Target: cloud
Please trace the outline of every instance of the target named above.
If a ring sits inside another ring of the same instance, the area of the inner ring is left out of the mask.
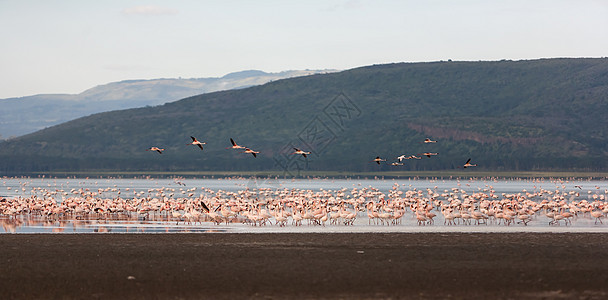
[[[128,15],[146,15],[150,16],[169,15],[174,15],[178,13],[178,11],[174,9],[152,5],[148,5],[146,6],[137,6],[124,9],[121,13]]]

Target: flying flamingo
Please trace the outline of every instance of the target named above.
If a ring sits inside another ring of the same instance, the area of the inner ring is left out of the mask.
[[[430,138],[426,138],[424,141],[424,143],[435,143],[438,142],[430,139]]]
[[[301,154],[304,158],[308,157],[305,155],[311,154],[311,152],[307,152],[299,149],[297,148],[292,148],[296,151],[295,152],[291,154]]]
[[[378,156],[373,160],[370,162],[377,162],[375,163],[379,164],[384,161],[386,161],[386,159],[383,159]]]
[[[257,154],[261,152],[257,151],[255,151],[249,148],[245,148],[245,151],[241,152],[242,153],[250,153],[255,157],[257,157],[256,153]]]
[[[197,145],[202,151],[203,149],[203,145],[207,143],[203,142],[201,142],[196,139],[195,137],[191,136],[192,142],[187,144],[188,145]]]
[[[422,158],[414,155],[405,156],[407,155],[404,154],[397,157],[398,161],[401,162],[404,160],[415,159],[420,159]],[[430,153],[428,154],[434,155],[438,154],[436,153]]]
[[[244,149],[247,147],[241,146],[236,144],[234,140],[231,137],[230,139],[232,146],[225,149]]]
[[[426,156],[430,158],[432,156],[438,155],[438,153],[434,153],[426,152],[425,153],[421,153],[417,155],[422,155]]]
[[[155,147],[151,147],[148,149],[145,150],[148,151],[156,151],[160,154],[162,154],[162,151],[166,150],[161,148]]]
[[[472,164],[470,163],[471,159],[470,157],[463,166],[463,168],[472,167],[478,166],[476,164]]]

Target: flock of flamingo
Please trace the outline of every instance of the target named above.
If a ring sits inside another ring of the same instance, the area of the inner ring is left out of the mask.
[[[79,220],[125,220],[173,222],[192,225],[208,222],[219,224],[243,223],[255,226],[274,225],[282,227],[288,225],[298,226],[354,225],[357,218],[367,218],[367,225],[399,225],[408,220],[420,226],[435,224],[435,219],[442,219],[445,226],[462,225],[506,225],[520,224],[526,226],[531,222],[545,222],[549,225],[571,225],[579,219],[593,220],[595,224],[603,224],[602,218],[608,213],[607,190],[588,191],[585,199],[581,186],[574,186],[577,190],[566,191],[564,181],[556,181],[562,189],[548,190],[535,187],[533,192],[524,190],[518,193],[497,193],[490,183],[474,192],[468,192],[458,187],[440,190],[436,187],[423,189],[407,187],[396,182],[387,193],[373,187],[357,187],[332,190],[249,188],[235,192],[204,188],[186,188],[185,183],[175,180],[179,188],[165,187],[138,191],[125,188],[70,189],[33,187],[28,191],[24,182],[17,197],[0,197],[0,223],[14,225],[30,218],[41,218],[52,221]],[[439,153],[425,152],[413,155],[400,155],[392,165],[402,165],[403,160],[435,156]],[[238,144],[230,137],[231,146],[225,149],[239,149],[256,157],[260,152]],[[194,145],[203,150],[205,143],[191,135],[192,142],[186,145]],[[307,157],[311,152],[293,148],[295,154]],[[155,151],[162,154],[165,149],[151,146],[147,151]],[[380,164],[387,161],[379,156],[371,161]],[[474,167],[469,158],[461,168]],[[428,144],[438,142],[427,138],[422,142]]]
[[[240,153],[245,153],[252,154],[255,158],[260,153],[259,151],[255,151],[247,147],[241,146],[237,144],[236,143],[231,137],[230,139],[230,143],[231,141],[232,146],[225,149],[243,149],[245,150]],[[207,142],[202,142],[193,136],[190,136],[192,140],[193,141],[185,145],[193,145],[197,146],[202,150],[204,150],[203,144],[204,146]],[[153,146],[145,150],[148,151],[155,151],[159,153],[160,154],[162,154],[164,150],[166,149]],[[297,151],[294,153],[304,155],[306,158],[306,154],[310,154],[310,152],[308,152],[302,151],[296,148],[293,148]]]
[[[392,166],[400,166],[404,165],[403,161],[411,159],[421,159],[423,155],[429,158],[438,155],[438,153],[432,152],[424,152],[422,153],[407,155],[404,154],[397,157],[397,161],[391,163]],[[245,150],[239,153],[246,153],[251,154],[255,157],[261,152],[252,150],[248,147],[238,145],[231,137],[230,139],[232,146],[225,149],[243,149]],[[193,141],[185,145],[193,145],[198,146],[201,150],[205,150],[203,146],[207,142],[202,142],[193,136],[189,136]],[[296,151],[291,154],[301,155],[305,158],[312,152],[308,151],[305,151],[298,148],[292,148]],[[148,151],[154,151],[162,154],[166,149],[153,146],[145,150]],[[478,165],[474,164],[471,164],[471,159],[470,157],[462,167],[463,168],[474,167]],[[384,162],[388,161],[378,156],[372,161],[380,165],[383,161]],[[427,138],[422,142],[426,144],[437,143],[437,141]]]
[[[608,213],[607,190],[601,191],[599,187],[585,193],[579,185],[568,191],[562,181],[562,188],[551,190],[535,187],[533,191],[523,190],[517,193],[497,193],[490,183],[472,193],[458,187],[440,190],[437,186],[433,188],[419,189],[404,184],[394,183],[387,193],[373,187],[356,187],[331,190],[292,189],[282,188],[247,188],[235,191],[214,190],[203,187],[163,187],[137,191],[128,188],[68,189],[34,187],[28,190],[26,181],[19,189],[20,197],[0,197],[0,219],[13,225],[31,217],[54,221],[77,220],[126,220],[174,222],[178,224],[195,226],[206,222],[220,224],[244,223],[254,226],[298,226],[355,225],[355,220],[360,219],[357,225],[389,225],[415,224],[422,226],[435,225],[438,218],[445,226],[492,225],[515,225],[526,226],[531,222],[545,223],[549,225],[571,225],[579,220],[603,224],[602,218]]]

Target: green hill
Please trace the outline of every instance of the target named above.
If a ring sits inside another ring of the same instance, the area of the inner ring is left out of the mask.
[[[158,106],[101,113],[62,124],[0,144],[0,170],[9,173],[36,171],[120,170],[125,171],[224,171],[304,170],[317,171],[438,170],[455,169],[471,157],[479,170],[516,171],[531,170],[606,171],[608,146],[608,58],[592,59],[550,59],[523,61],[404,63],[364,67],[340,72],[281,80],[250,88],[205,94]],[[401,154],[416,154],[423,152],[438,152],[436,157],[405,161],[405,166],[378,165],[369,162],[378,155],[391,161]],[[238,143],[262,152],[256,157],[227,148],[231,137]],[[207,143],[204,151],[188,144],[192,135]],[[292,146],[313,152],[307,159],[292,154]],[[167,149],[162,155],[144,150],[153,145]],[[426,144],[421,142],[427,137],[439,142]]]

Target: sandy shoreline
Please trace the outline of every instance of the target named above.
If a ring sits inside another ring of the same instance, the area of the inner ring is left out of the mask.
[[[171,299],[316,298],[370,299],[381,298],[496,298],[509,299],[574,298],[599,299],[608,297],[608,234],[596,233],[317,233],[224,234],[71,234],[67,235],[35,234],[0,235],[0,257],[3,261],[0,271],[0,294],[10,299]]]

